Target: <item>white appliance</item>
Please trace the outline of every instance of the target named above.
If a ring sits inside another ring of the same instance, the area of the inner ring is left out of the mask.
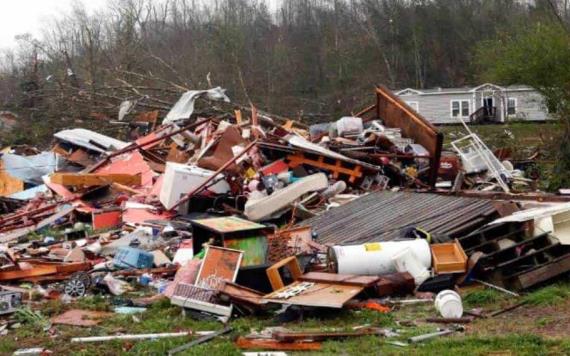
[[[184,196],[190,192],[212,176],[215,172],[198,167],[171,162],[167,162],[159,198],[166,209],[170,209]],[[217,194],[222,194],[227,193],[230,189],[229,184],[223,178],[221,174],[214,180],[219,179],[219,181],[206,189]]]

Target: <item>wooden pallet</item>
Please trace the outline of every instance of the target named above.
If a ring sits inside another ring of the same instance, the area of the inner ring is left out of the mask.
[[[316,159],[311,157],[307,154],[301,153],[287,156],[288,164],[291,169],[302,165],[306,165],[332,172],[333,178],[338,179],[342,175],[348,176],[348,183],[354,183],[357,179],[362,177],[362,167],[358,165],[344,162],[340,160],[319,156]]]

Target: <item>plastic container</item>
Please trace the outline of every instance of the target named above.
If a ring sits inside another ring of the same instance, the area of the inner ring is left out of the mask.
[[[437,294],[434,302],[436,310],[438,311],[443,318],[458,318],[462,317],[463,313],[463,309],[461,297],[455,291],[451,290],[444,290]]]
[[[128,247],[120,247],[118,251],[113,260],[113,265],[118,268],[131,269],[136,268],[134,269],[153,268],[154,257],[152,253],[139,249]]]
[[[337,273],[344,274],[375,275],[379,275],[393,273],[397,272],[396,266],[392,258],[405,249],[409,248],[417,258],[419,265],[427,268],[431,268],[431,252],[429,244],[426,240],[420,239],[415,240],[397,241],[369,243],[360,245],[340,246],[334,246],[329,249],[329,259]]]
[[[351,117],[347,116],[343,117],[336,122],[336,126],[337,130],[339,136],[350,135],[356,135],[360,134],[363,130],[363,123],[361,118],[357,117]]]
[[[421,264],[417,257],[411,249],[407,247],[392,257],[394,263],[398,272],[407,272],[411,274],[414,278],[416,286],[421,284],[431,276],[427,267]]]

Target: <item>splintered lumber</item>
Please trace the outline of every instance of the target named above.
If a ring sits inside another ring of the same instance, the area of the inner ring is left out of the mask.
[[[274,291],[284,288],[285,286],[283,282],[279,273],[279,269],[283,267],[287,267],[293,277],[294,280],[296,280],[300,277],[302,273],[298,262],[295,256],[290,256],[280,261],[268,268],[267,267],[266,273],[272,287]]]
[[[274,339],[250,339],[243,337],[239,337],[235,343],[238,348],[243,349],[266,350],[293,351],[316,351],[321,349],[321,342],[280,342]]]
[[[368,329],[366,330],[348,332],[289,332],[277,331],[272,334],[272,337],[276,340],[280,342],[289,342],[312,341],[322,341],[330,339],[339,339],[372,335],[382,335],[385,333],[379,329]]]
[[[58,272],[56,266],[43,266],[39,267],[35,267],[31,269],[27,270],[22,270],[8,271],[0,272],[0,281],[5,281],[16,280],[30,277],[34,277],[47,275],[54,274]]]
[[[124,174],[105,174],[83,173],[55,173],[50,176],[51,183],[60,184],[66,186],[82,186],[86,187],[95,186],[100,186],[115,183],[130,186],[136,186],[141,185],[141,174],[134,175]]]
[[[346,285],[353,285],[358,286],[367,287],[371,286],[380,280],[381,278],[377,276],[365,276],[349,274],[341,274],[321,272],[307,272],[298,278],[303,281],[314,282],[320,282],[337,284]]]

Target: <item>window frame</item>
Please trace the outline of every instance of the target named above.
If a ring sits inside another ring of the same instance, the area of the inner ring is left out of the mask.
[[[507,100],[507,108],[506,112],[507,116],[517,115],[518,111],[518,99],[514,97],[508,97]],[[509,102],[510,100],[514,101],[514,112],[512,113],[509,112],[510,107]]]
[[[469,99],[450,99],[450,117],[455,119],[456,118],[469,118],[472,112],[471,109],[471,103]],[[454,112],[453,105],[454,103],[458,103],[459,106],[458,110],[458,115],[454,115],[453,110]],[[463,103],[467,103],[467,115],[463,115]]]

